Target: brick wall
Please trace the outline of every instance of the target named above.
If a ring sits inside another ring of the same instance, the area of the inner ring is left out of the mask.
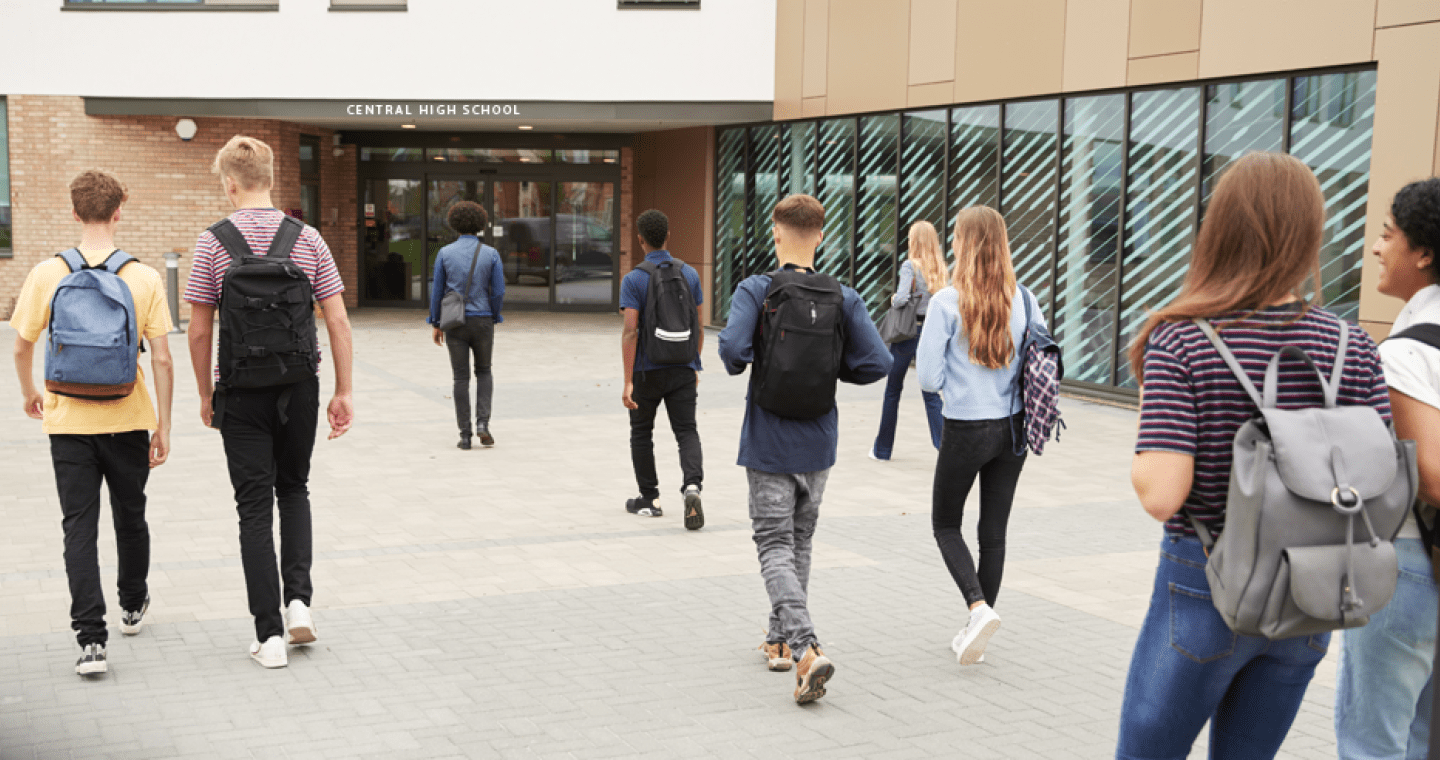
[[[184,143],[174,133],[175,117],[87,117],[81,97],[16,95],[7,97],[14,257],[0,260],[0,315],[8,316],[26,274],[38,262],[78,242],[79,226],[72,218],[68,182],[81,171],[93,167],[114,173],[127,187],[129,196],[117,234],[117,245],[163,272],[163,253],[182,249],[181,284],[188,275],[190,252],[199,233],[232,210],[210,166],[217,150],[234,134],[246,134],[268,142],[276,154],[276,184],[272,199],[280,209],[299,208],[299,137],[302,133],[321,136],[321,218],[316,225],[331,247],[347,286],[346,305],[355,305],[358,294],[357,243],[354,232],[356,155],[354,147],[346,145],[341,156],[333,156],[332,131],[276,120],[199,118],[196,138]]]
[[[635,175],[635,154],[633,148],[625,147],[621,149],[620,210],[620,224],[618,249],[622,252],[620,262],[620,277],[627,273],[643,259],[636,236],[634,222],[637,212],[634,207]]]

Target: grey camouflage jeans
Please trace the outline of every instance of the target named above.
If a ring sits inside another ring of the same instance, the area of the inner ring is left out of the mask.
[[[807,592],[811,561],[811,549],[828,470],[794,474],[772,473],[746,468],[749,487],[749,510],[763,578],[772,606],[767,635],[767,642],[787,641],[797,660],[817,640],[807,607]]]

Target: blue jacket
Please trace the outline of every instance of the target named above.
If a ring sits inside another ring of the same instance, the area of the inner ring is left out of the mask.
[[[754,392],[748,392],[737,465],[772,473],[805,473],[826,470],[835,463],[838,438],[838,409],[816,419],[800,420],[780,417],[760,408],[750,400]],[[882,341],[859,295],[850,287],[842,286],[846,338],[839,376],[841,381],[857,384],[871,384],[887,376],[893,363],[889,347]],[[741,282],[732,298],[728,322],[718,339],[720,357],[729,375],[741,374],[754,359],[755,349],[753,342],[763,302],[771,281],[769,275],[754,275]]]
[[[427,323],[438,327],[441,300],[446,292],[464,290],[474,254],[479,246],[479,257],[466,301],[465,316],[491,316],[496,323],[504,321],[501,313],[505,288],[503,264],[497,250],[480,242],[478,236],[466,234],[442,248],[436,258],[430,297],[430,307]]]

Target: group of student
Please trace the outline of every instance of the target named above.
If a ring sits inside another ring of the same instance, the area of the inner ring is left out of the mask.
[[[1376,345],[1362,330],[1350,330],[1308,296],[1319,291],[1325,203],[1316,177],[1302,162],[1283,154],[1251,153],[1226,168],[1211,197],[1180,294],[1146,320],[1129,349],[1130,368],[1143,387],[1132,483],[1145,511],[1164,525],[1153,595],[1132,656],[1123,704],[1117,758],[1183,758],[1208,720],[1213,758],[1274,757],[1329,642],[1329,633],[1276,640],[1234,633],[1212,604],[1198,525],[1215,535],[1224,529],[1234,435],[1258,409],[1198,320],[1208,320],[1253,383],[1281,347],[1298,346],[1322,368],[1339,364],[1338,404],[1371,407],[1417,448],[1421,503],[1440,504],[1440,347],[1405,336]],[[1015,278],[1004,218],[985,206],[957,214],[950,266],[931,223],[912,224],[894,306],[919,298],[919,334],[886,346],[857,291],[814,269],[826,212],[814,197],[792,194],[772,209],[776,268],[738,283],[719,342],[719,358],[730,375],[751,370],[737,463],[747,471],[749,515],[771,613],[760,652],[771,671],[795,671],[794,700],[802,705],[823,697],[837,667],[822,650],[807,606],[812,542],[838,442],[837,382],[868,384],[888,377],[881,427],[869,455],[890,459],[903,380],[913,356],[936,449],[931,526],[941,555],[966,606],[952,649],[961,665],[978,664],[1001,622],[995,608],[1003,574],[1006,526],[1025,455],[1023,399],[1015,391],[1026,334],[1045,325],[1039,303]],[[318,303],[329,334],[337,385],[327,411],[333,439],[352,425],[350,332],[334,261],[319,234],[272,207],[273,155],[258,139],[235,137],[218,154],[213,165],[236,212],[199,235],[185,299],[192,305],[189,346],[204,423],[221,431],[239,516],[242,559],[256,635],[249,654],[265,668],[286,665],[286,646],[317,640],[310,604],[311,527],[307,481],[318,418],[320,357],[311,304]],[[148,607],[149,534],[144,518],[146,478],[169,456],[174,364],[163,336],[171,329],[159,274],[113,246],[126,192],[118,179],[87,170],[70,185],[80,245],[35,267],[26,280],[11,321],[25,411],[49,433],[63,517],[66,567],[82,674],[105,673],[106,628],[96,549],[101,483],[109,488],[117,538],[122,634],[139,633]],[[636,218],[645,260],[621,282],[623,405],[630,412],[632,464],[640,494],[624,504],[631,514],[661,517],[652,428],[663,401],[679,446],[685,528],[703,528],[701,448],[694,418],[703,344],[700,277],[668,252],[668,219],[652,209]],[[1394,539],[1400,570],[1395,600],[1343,636],[1335,721],[1341,758],[1419,758],[1429,743],[1437,599],[1427,513],[1417,508]],[[460,237],[437,257],[429,320],[436,344],[450,347],[461,448],[488,445],[494,324],[502,320],[503,280],[499,255],[478,238],[488,221],[479,205],[461,201],[447,218]],[[1393,329],[1440,323],[1440,178],[1402,188],[1374,246],[1381,293],[1407,301]],[[153,407],[136,363],[133,384],[94,390],[60,358],[67,345],[90,351],[71,322],[93,318],[66,299],[107,276],[123,281],[135,335],[149,340],[157,403]],[[1318,407],[1324,393],[1301,368],[1283,368],[1275,387],[1280,408]],[[979,479],[978,564],[960,532],[965,501]],[[452,291],[464,297],[464,319],[441,329],[441,300]],[[33,381],[34,348],[47,329],[45,394]],[[278,504],[281,543],[278,573],[270,527]],[[472,421],[468,384],[472,360],[479,387]],[[217,315],[220,325],[218,362],[211,362]]]

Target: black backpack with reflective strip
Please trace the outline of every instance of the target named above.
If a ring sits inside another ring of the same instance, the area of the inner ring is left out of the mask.
[[[688,365],[697,358],[699,331],[697,308],[687,280],[683,274],[683,263],[674,258],[660,266],[646,260],[636,267],[649,275],[641,338],[645,357],[651,362],[660,365]]]
[[[209,228],[232,258],[223,278],[219,303],[219,385],[230,388],[259,388],[288,385],[314,377],[318,364],[312,285],[306,273],[289,257],[304,227],[300,221],[285,215],[265,256],[255,256],[238,228],[227,218]]]

